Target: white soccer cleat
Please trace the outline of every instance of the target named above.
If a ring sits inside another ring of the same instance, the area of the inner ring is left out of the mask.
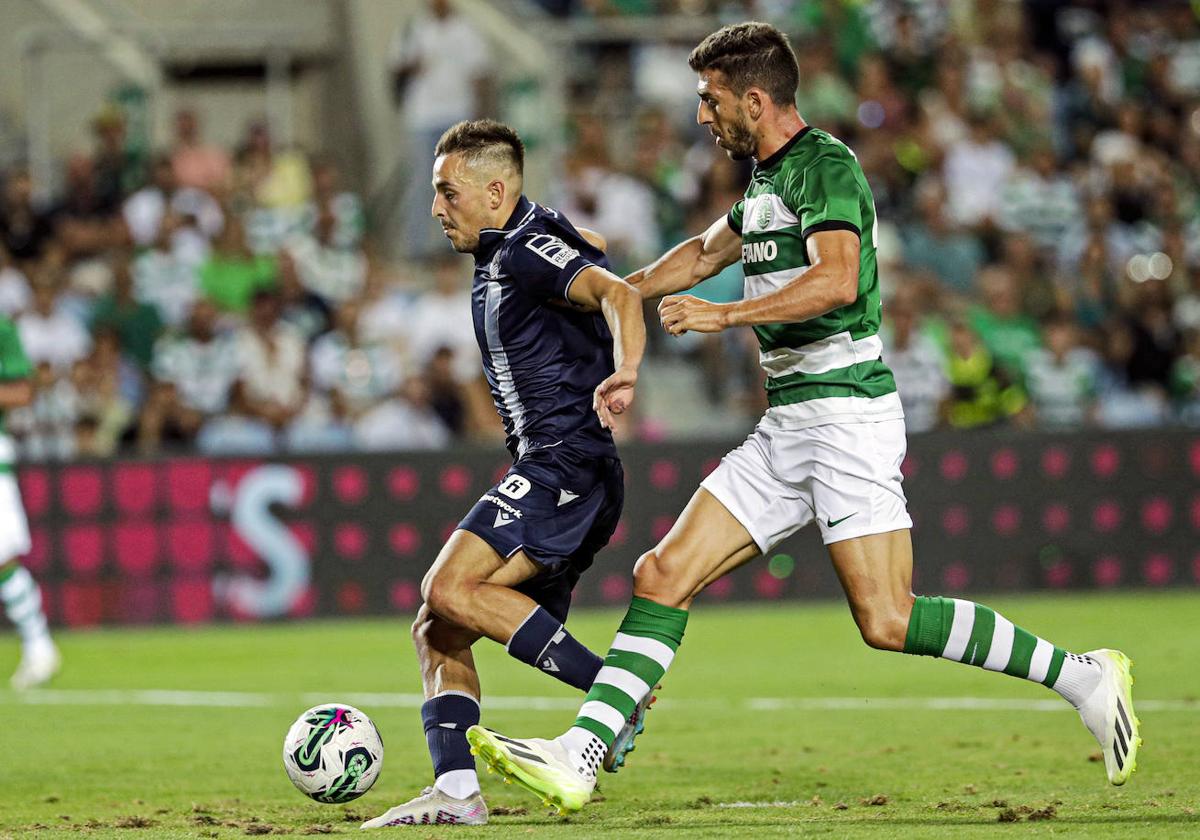
[[[635,740],[645,729],[645,715],[657,699],[653,692],[661,689],[661,685],[657,685],[654,689],[641,700],[616,736],[613,742],[609,747],[603,759],[603,768],[606,772],[615,773],[623,766],[627,755],[636,749]]]
[[[1123,785],[1136,769],[1137,754],[1142,740],[1139,733],[1140,723],[1134,712],[1132,697],[1133,678],[1131,672],[1132,663],[1126,655],[1116,650],[1100,649],[1083,654],[1100,665],[1101,675],[1099,683],[1092,693],[1078,708],[1082,720],[1101,746],[1108,778],[1112,785]]]
[[[459,825],[485,825],[488,821],[488,809],[479,791],[465,799],[457,799],[432,786],[424,789],[420,795],[406,803],[393,807],[382,815],[359,826],[362,830],[411,825],[452,824]]]
[[[31,646],[23,650],[21,660],[10,681],[13,689],[21,691],[35,688],[44,684],[54,677],[59,672],[61,665],[61,656],[56,646],[51,641]]]
[[[590,799],[596,784],[594,772],[587,771],[588,764],[583,756],[574,756],[557,740],[510,738],[475,724],[466,731],[472,754],[482,759],[490,771],[499,772],[507,782],[515,782],[535,795],[547,806],[556,808],[560,814],[580,810]]]

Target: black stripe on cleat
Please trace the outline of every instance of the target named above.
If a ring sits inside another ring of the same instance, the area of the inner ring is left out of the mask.
[[[524,759],[534,761],[539,763],[546,764],[546,762],[538,756],[528,751],[513,747],[509,749],[511,753]]]
[[[1114,757],[1118,765],[1118,770],[1123,770],[1124,764],[1123,754],[1117,749],[1118,745],[1114,740],[1113,751]]]
[[[493,736],[498,740],[524,749],[528,749],[527,745],[517,740],[509,738],[493,732]]]
[[[1124,725],[1127,736],[1132,738],[1133,732],[1130,722],[1122,703],[1119,698],[1117,701],[1117,709],[1122,722]]]
[[[1128,745],[1123,733],[1119,727],[1115,727],[1116,736],[1120,746],[1120,753],[1124,756],[1128,754]]]

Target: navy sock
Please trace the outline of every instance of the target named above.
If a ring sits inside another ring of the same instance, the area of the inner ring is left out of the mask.
[[[466,736],[466,729],[480,722],[480,707],[475,698],[461,692],[447,691],[428,700],[423,705],[421,711],[429,751],[432,759],[435,778],[451,770],[475,770],[475,765]]]
[[[582,691],[589,690],[604,661],[575,639],[565,630],[565,626],[541,607],[536,607],[514,634],[506,646],[508,653],[516,659],[538,668],[553,677]]]

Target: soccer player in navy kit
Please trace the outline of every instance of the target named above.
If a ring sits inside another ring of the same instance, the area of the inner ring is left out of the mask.
[[[566,631],[564,625],[574,585],[615,531],[623,504],[623,474],[610,430],[614,419],[631,405],[645,340],[641,295],[608,269],[601,236],[577,229],[557,211],[533,203],[521,193],[524,147],[513,129],[490,120],[460,122],[444,133],[435,150],[433,212],[455,250],[475,256],[472,314],[485,372],[515,462],[504,478],[474,505],[447,542],[421,584],[424,601],[413,627],[426,700],[421,713],[437,779],[421,795],[364,824],[363,828],[432,823],[482,824],[488,819],[465,732],[480,720],[480,686],[470,649],[483,636],[504,644],[510,655],[586,692],[604,663]],[[606,767],[619,766],[639,729],[648,701],[637,708],[606,758]]]

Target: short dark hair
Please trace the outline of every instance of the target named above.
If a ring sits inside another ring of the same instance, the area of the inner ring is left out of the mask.
[[[789,40],[783,32],[770,24],[759,22],[747,22],[726,26],[707,36],[689,55],[689,65],[693,71],[718,70],[726,76],[730,87],[736,95],[741,96],[751,87],[760,87],[778,105],[794,105],[799,79],[798,65]]]
[[[473,160],[484,157],[506,162],[514,169],[518,175],[523,175],[524,145],[516,131],[507,125],[491,119],[463,120],[448,129],[440,138],[435,148],[435,156],[461,153]]]

